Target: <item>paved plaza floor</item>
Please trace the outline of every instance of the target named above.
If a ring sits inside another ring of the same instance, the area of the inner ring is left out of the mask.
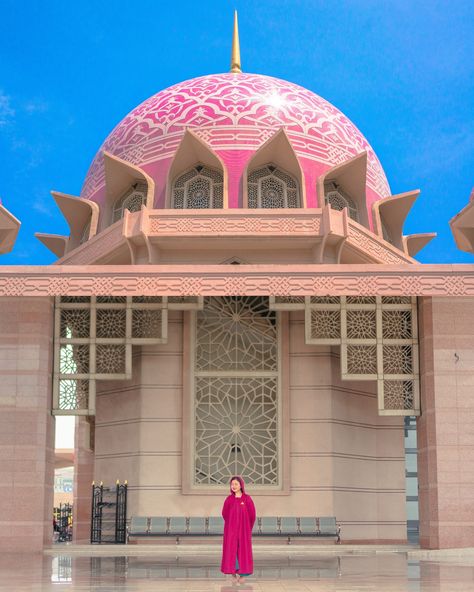
[[[392,592],[437,592],[474,591],[474,549],[460,552],[428,553],[413,548],[365,547],[290,548],[282,546],[255,549],[255,573],[239,586],[234,585],[219,570],[220,548],[207,546],[177,548],[158,546],[141,548],[133,547],[99,547],[58,545],[42,555],[27,556],[15,554],[0,556],[0,590],[16,591],[73,592],[83,591],[164,592],[235,592],[239,590],[259,592],[324,592],[329,591]]]

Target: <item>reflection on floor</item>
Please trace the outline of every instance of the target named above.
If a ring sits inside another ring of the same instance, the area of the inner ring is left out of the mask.
[[[46,591],[107,591],[140,592],[144,591],[169,592],[235,592],[239,590],[266,592],[364,591],[383,592],[452,592],[459,590],[466,592],[474,589],[474,564],[468,559],[455,563],[407,559],[407,553],[400,552],[348,555],[341,549],[340,554],[303,556],[272,553],[258,558],[255,563],[255,573],[238,587],[219,572],[219,555],[177,556],[158,554],[154,556],[80,556],[68,554],[65,547],[64,554],[26,557],[20,555],[0,556],[0,589],[18,592],[37,590]]]

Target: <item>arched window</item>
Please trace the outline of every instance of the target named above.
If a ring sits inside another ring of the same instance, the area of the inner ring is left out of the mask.
[[[124,217],[123,216],[124,210],[127,210],[131,212],[136,212],[141,210],[142,205],[146,203],[147,185],[144,181],[136,181],[127,192],[114,203],[112,224]]]
[[[271,163],[251,172],[248,176],[248,208],[300,208],[300,203],[299,190],[297,181],[287,173],[279,169]]]
[[[340,211],[347,207],[349,217],[358,222],[358,212],[357,207],[353,199],[345,192],[342,189],[338,184],[333,181],[331,181],[324,184],[325,192],[325,203],[330,204],[333,209]]]
[[[172,193],[172,207],[179,209],[198,209],[223,208],[223,175],[221,171],[199,164],[182,174],[174,181]]]
[[[244,474],[252,485],[280,486],[280,458],[282,414],[279,339],[280,324],[278,314],[268,308],[268,298],[256,296],[205,297],[203,309],[194,314],[194,331],[190,333],[190,370],[194,380],[190,392],[190,416],[194,438],[190,438],[193,481],[192,486],[220,486],[228,483],[228,474]]]

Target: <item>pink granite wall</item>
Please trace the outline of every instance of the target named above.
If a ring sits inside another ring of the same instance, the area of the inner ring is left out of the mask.
[[[39,552],[52,541],[53,478],[54,472],[54,419],[51,414],[51,387],[53,319],[53,300],[49,298],[12,298],[2,297],[0,301],[0,534],[0,551]]]
[[[462,297],[419,298],[421,394],[422,415],[419,419],[417,428],[418,444],[419,500],[420,514],[420,544],[425,548],[474,547],[474,306],[474,298]]]
[[[94,479],[94,451],[93,449],[95,422],[77,415],[75,429],[74,479],[73,526],[73,541],[76,543],[86,543],[90,541],[91,514],[92,490],[92,482]]]

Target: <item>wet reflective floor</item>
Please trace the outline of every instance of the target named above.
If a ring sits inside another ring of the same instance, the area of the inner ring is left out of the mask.
[[[108,591],[139,592],[143,591],[170,592],[233,592],[240,590],[259,592],[371,591],[378,592],[388,591],[399,592],[409,591],[438,592],[474,591],[474,562],[470,557],[440,561],[412,559],[404,552],[357,554],[344,554],[342,548],[340,554],[288,556],[283,553],[259,554],[255,562],[255,573],[238,587],[219,572],[220,557],[214,554],[202,555],[174,556],[160,552],[143,556],[80,556],[69,554],[24,556],[20,555],[3,555],[0,559],[0,590],[19,591]]]

